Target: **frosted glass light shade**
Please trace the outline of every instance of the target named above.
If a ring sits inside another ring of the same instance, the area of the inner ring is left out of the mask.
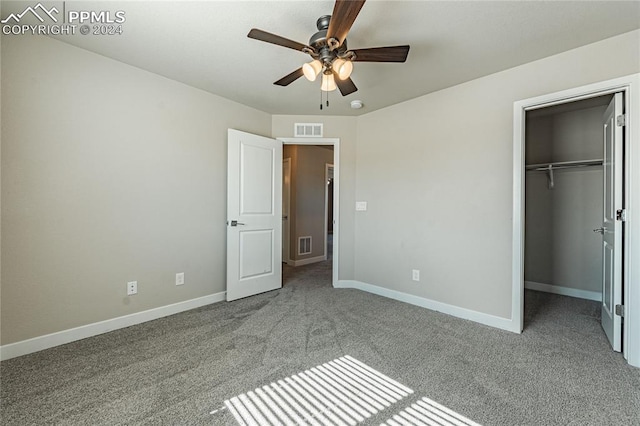
[[[321,91],[327,91],[325,92],[333,91],[337,89],[337,86],[335,82],[333,74],[323,74],[322,79]]]
[[[353,63],[349,60],[342,59],[338,57],[333,63],[333,70],[337,73],[340,80],[344,80],[350,77],[353,70]]]
[[[304,76],[310,81],[314,81],[322,68],[322,63],[318,60],[314,60],[310,62],[303,64],[302,68]]]

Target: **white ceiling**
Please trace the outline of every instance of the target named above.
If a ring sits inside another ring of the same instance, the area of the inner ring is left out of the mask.
[[[66,1],[65,10],[125,10],[126,18],[121,36],[72,35],[56,38],[91,51],[273,114],[308,114],[359,115],[444,88],[619,34],[640,28],[640,2],[590,1],[395,1],[368,0],[347,37],[351,49],[403,44],[411,44],[407,62],[403,64],[355,63],[352,79],[360,90],[344,98],[337,91],[330,93],[330,108],[319,111],[320,98],[319,81],[312,83],[302,78],[287,87],[276,86],[272,83],[311,59],[301,52],[246,38],[248,31],[255,27],[305,44],[316,30],[315,23],[319,16],[332,13],[333,1],[316,0],[312,1],[134,1],[122,2]],[[19,12],[36,1],[15,3],[2,1],[2,17],[13,11]],[[349,101],[361,99],[366,107],[360,110],[349,109]]]

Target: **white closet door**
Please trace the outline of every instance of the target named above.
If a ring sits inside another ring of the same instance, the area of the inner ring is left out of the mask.
[[[617,217],[622,208],[623,164],[623,127],[616,122],[618,116],[623,114],[623,93],[616,93],[603,116],[604,162],[604,205],[603,224],[601,230],[603,242],[602,313],[602,326],[611,344],[614,351],[621,352],[622,325],[621,316],[616,314],[616,306],[622,304],[622,221]]]

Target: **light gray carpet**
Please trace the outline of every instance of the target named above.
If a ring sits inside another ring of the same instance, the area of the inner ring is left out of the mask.
[[[210,415],[232,397],[348,354],[415,391],[411,396],[370,418],[366,423],[378,425],[424,396],[484,425],[640,425],[640,370],[627,366],[621,355],[611,351],[599,324],[597,303],[527,291],[526,331],[520,336],[355,290],[338,290],[330,287],[330,261],[298,268],[286,268],[284,289],[230,303],[224,302],[0,363],[1,424],[6,425],[53,424],[86,425],[236,424],[228,409]]]

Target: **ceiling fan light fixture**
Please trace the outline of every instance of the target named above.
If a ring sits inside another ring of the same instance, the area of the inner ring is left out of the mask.
[[[333,74],[324,74],[323,73],[322,78],[321,90],[327,92],[336,90],[337,88],[336,82],[335,82]]]
[[[322,63],[317,59],[303,65],[302,67],[304,76],[310,81],[315,81],[317,76],[320,72],[322,68]]]
[[[345,80],[350,77],[353,70],[353,64],[350,60],[346,60],[341,58],[336,58],[333,63],[332,66],[335,72],[337,73],[340,80]]]

